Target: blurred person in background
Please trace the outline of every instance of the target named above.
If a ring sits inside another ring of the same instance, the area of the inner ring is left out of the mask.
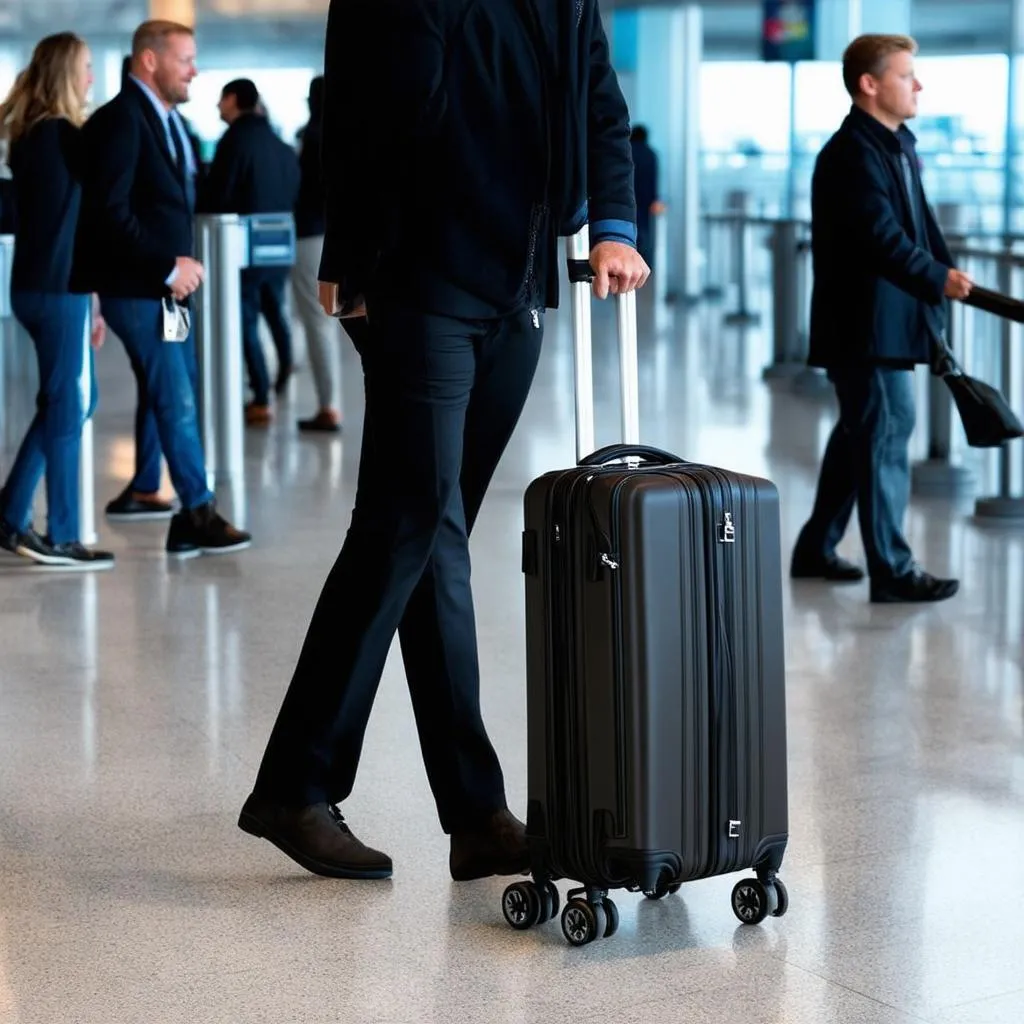
[[[258,87],[250,79],[237,79],[224,85],[218,106],[221,118],[229,127],[219,141],[206,182],[202,204],[203,212],[249,214],[292,212],[299,192],[300,169],[295,151],[277,135],[260,107]],[[284,393],[293,371],[292,335],[284,298],[291,268],[284,266],[256,266],[241,270],[242,333],[245,357],[253,399],[245,408],[247,423],[264,426],[272,420],[270,400],[271,385],[259,329],[260,315],[266,320],[277,355],[278,367],[274,390],[278,396]]]
[[[299,158],[301,181],[295,212],[297,240],[297,260],[292,275],[295,310],[305,332],[318,406],[315,416],[297,421],[299,429],[310,432],[338,433],[342,427],[339,407],[340,381],[335,380],[333,367],[340,364],[338,349],[340,338],[338,322],[325,314],[319,303],[317,279],[325,232],[325,193],[321,169],[324,78],[318,75],[311,81],[308,96],[310,119],[299,134]]]
[[[95,403],[95,390],[88,409],[83,408],[82,381],[86,349],[84,342],[92,297],[70,291],[74,241],[81,201],[80,168],[81,125],[85,122],[88,93],[93,80],[90,49],[80,37],[66,32],[46,37],[36,47],[29,66],[22,72],[0,110],[0,133],[9,143],[16,227],[10,298],[16,316],[35,344],[39,370],[37,411],[0,495],[0,546],[43,565],[80,569],[108,569],[115,563],[112,553],[87,549],[80,539],[79,470],[82,426]],[[32,508],[37,485],[45,473],[48,532],[42,537],[32,528]],[[93,345],[101,343],[105,325],[98,317],[93,331]]]
[[[656,242],[654,217],[664,212],[665,207],[658,197],[659,165],[657,154],[650,145],[648,129],[643,125],[635,125],[631,132],[630,139],[634,170],[634,186],[637,209],[637,248],[647,265],[653,269]]]

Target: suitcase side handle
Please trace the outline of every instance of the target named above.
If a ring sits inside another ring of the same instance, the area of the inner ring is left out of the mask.
[[[592,341],[591,330],[591,282],[594,276],[590,263],[589,224],[584,224],[580,231],[566,239],[566,254],[572,300],[572,319],[574,335],[574,357],[577,457],[581,459],[595,448]],[[621,436],[624,443],[639,444],[637,324],[636,291],[616,296],[621,396]]]
[[[578,465],[598,467],[621,459],[635,458],[656,465],[664,465],[683,464],[686,460],[664,450],[644,445],[630,444],[614,444],[606,446],[579,460]]]

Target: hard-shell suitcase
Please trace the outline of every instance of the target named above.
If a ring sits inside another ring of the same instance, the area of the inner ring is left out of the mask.
[[[788,894],[777,876],[788,838],[780,525],[777,491],[771,482],[685,461],[666,452],[639,445],[635,294],[617,298],[625,442],[580,458],[578,466],[541,475],[526,489],[523,543],[526,604],[528,715],[528,833],[533,880],[512,883],[503,894],[503,915],[518,930],[552,919],[560,910],[556,878],[578,880],[561,915],[563,934],[575,946],[615,933],[619,915],[607,892],[620,887],[660,899],[690,880],[754,868],[732,891],[733,910],[743,923],[754,924],[788,909]],[[568,242],[576,352],[577,447],[580,454],[594,447],[587,228]]]

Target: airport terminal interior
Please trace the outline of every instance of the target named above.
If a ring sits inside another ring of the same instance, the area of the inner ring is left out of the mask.
[[[614,937],[572,948],[557,921],[515,932],[501,914],[506,878],[456,883],[424,770],[397,643],[374,708],[354,793],[341,809],[357,835],[394,858],[393,879],[348,882],[313,876],[237,826],[315,604],[348,527],[358,468],[363,399],[359,358],[339,328],[337,352],[344,422],[340,435],[305,435],[295,425],[316,407],[304,338],[296,328],[297,366],[269,426],[245,428],[243,472],[217,489],[222,507],[254,534],[250,551],[174,562],[165,555],[166,523],[110,523],[102,512],[133,475],[135,386],[123,346],[111,335],[97,355],[91,465],[97,542],[117,555],[111,572],[58,572],[0,552],[0,1024],[229,1024],[311,1022],[527,1024],[568,1020],[631,1024],[1014,1024],[1024,1022],[1024,931],[1020,878],[1024,843],[1024,515],[992,515],[1024,501],[1024,440],[994,451],[969,449],[944,393],[918,369],[914,491],[906,532],[923,567],[961,580],[959,595],[938,605],[872,605],[867,586],[784,579],[789,840],[782,868],[789,912],[751,927],[736,920],[729,902],[736,874],[692,882],[662,900],[616,891],[621,923]],[[803,220],[813,154],[845,114],[837,53],[794,64],[762,60],[762,4],[712,0],[692,8],[605,6],[636,122],[699,110],[700,161],[664,154],[668,211],[659,220],[655,274],[638,299],[640,439],[690,460],[767,478],[779,488],[784,566],[811,506],[821,455],[837,414],[831,388],[800,362],[809,285],[805,246],[780,269],[779,219]],[[1015,239],[1024,199],[1018,179],[1024,84],[1006,44],[1024,25],[1021,0],[817,0],[818,21],[913,32],[921,44],[922,111],[918,131],[927,190],[977,279],[1024,297]],[[522,419],[496,474],[471,540],[484,717],[504,768],[511,810],[525,818],[527,794],[524,592],[521,558],[524,489],[534,477],[575,462],[574,342],[564,267],[561,307],[548,313],[541,363]],[[269,116],[289,142],[304,122],[308,80],[322,68],[323,0],[210,0],[188,4],[41,1],[0,7],[0,94],[56,21],[97,41],[97,103],[112,95],[132,27],[157,8],[192,7],[201,59],[188,115],[211,153],[220,132],[214,105],[225,80],[249,74],[266,94]],[[968,371],[994,383],[1024,412],[1024,341],[1019,328],[971,310],[957,315],[952,337]],[[10,314],[0,322],[0,475],[6,474],[35,407],[36,367],[31,343]],[[678,14],[680,46],[700,59],[700,103],[653,104],[644,47]],[[619,440],[619,368],[614,300],[593,304],[597,444]],[[855,521],[839,550],[864,564]],[[679,223],[687,192],[698,197],[699,225]],[[678,231],[695,244],[680,254]]]

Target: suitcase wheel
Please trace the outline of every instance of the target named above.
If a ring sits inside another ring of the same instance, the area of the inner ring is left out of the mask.
[[[643,893],[646,898],[652,900],[660,900],[679,891],[681,887],[681,883],[667,883],[662,876],[658,881],[654,889],[643,890]]]
[[[581,946],[600,938],[611,938],[618,930],[620,919],[617,905],[601,890],[595,890],[590,897],[577,895],[578,891],[570,894],[570,898],[562,914],[562,930],[567,940],[574,946]]]
[[[755,925],[760,923],[768,916],[782,917],[788,909],[788,892],[781,880],[772,876],[764,881],[760,879],[743,879],[736,883],[732,893],[732,908],[737,918],[744,924]]]
[[[774,883],[777,895],[777,907],[773,912],[773,916],[782,918],[788,909],[789,901],[787,889],[781,879],[775,878]]]
[[[604,938],[610,938],[617,932],[619,925],[619,913],[616,905],[610,898],[605,898],[603,904],[606,914],[607,922],[604,934]]]
[[[502,909],[506,920],[514,930],[527,930],[550,916],[551,896],[546,890],[543,897],[534,882],[523,882],[512,883],[505,890],[502,901]]]
[[[595,940],[599,935],[603,936],[607,929],[608,923],[604,907],[600,905],[594,905],[583,899],[572,899],[566,905],[562,913],[562,930],[567,941],[574,946],[583,946]]]

